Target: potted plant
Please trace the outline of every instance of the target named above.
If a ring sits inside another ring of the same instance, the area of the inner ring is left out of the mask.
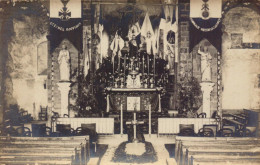
[[[179,107],[179,115],[183,117],[193,118],[197,117],[197,111],[200,107],[202,104],[202,94],[199,82],[198,81],[195,77],[191,77],[191,78],[185,81],[184,83],[178,84],[178,89]]]

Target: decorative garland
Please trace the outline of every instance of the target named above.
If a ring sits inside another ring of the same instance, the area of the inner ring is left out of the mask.
[[[156,162],[158,158],[157,157],[156,153],[152,145],[152,143],[148,142],[144,142],[145,144],[145,148],[146,152],[139,156],[137,155],[130,155],[125,152],[126,144],[130,142],[124,142],[119,145],[119,146],[116,150],[112,159],[113,162],[131,163],[151,163]]]
[[[204,32],[208,32],[213,30],[216,29],[221,21],[221,18],[218,18],[218,20],[215,25],[210,28],[203,28],[198,25],[197,24],[192,17],[191,19],[190,17],[190,20],[195,27],[199,30],[203,31]]]

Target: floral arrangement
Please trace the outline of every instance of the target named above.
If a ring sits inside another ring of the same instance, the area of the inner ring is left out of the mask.
[[[197,117],[197,110],[199,109],[202,104],[202,94],[199,82],[198,81],[195,77],[191,77],[190,79],[185,81],[184,83],[178,84],[178,90],[179,108],[179,114],[183,117],[187,117],[192,118]]]

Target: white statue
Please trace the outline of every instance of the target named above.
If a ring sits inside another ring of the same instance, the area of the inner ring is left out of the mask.
[[[202,82],[210,82],[211,80],[211,63],[212,57],[208,50],[209,49],[205,46],[203,47],[200,46],[199,50],[198,48],[198,54],[202,55],[201,56],[201,68],[202,78]]]
[[[60,80],[63,81],[69,81],[70,79],[70,66],[69,59],[70,61],[69,51],[68,51],[66,46],[64,45],[62,45],[62,49],[59,53],[58,60],[60,72]]]
[[[174,65],[175,55],[174,47],[171,45],[167,44],[167,53],[166,51],[168,64],[168,66],[169,64],[168,69],[174,69]]]

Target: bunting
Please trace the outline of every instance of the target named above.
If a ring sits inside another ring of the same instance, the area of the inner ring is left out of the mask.
[[[66,38],[67,39],[77,48],[79,52],[82,52],[82,11],[81,0],[51,0],[50,3],[50,32],[51,52],[59,45],[62,40]]]

